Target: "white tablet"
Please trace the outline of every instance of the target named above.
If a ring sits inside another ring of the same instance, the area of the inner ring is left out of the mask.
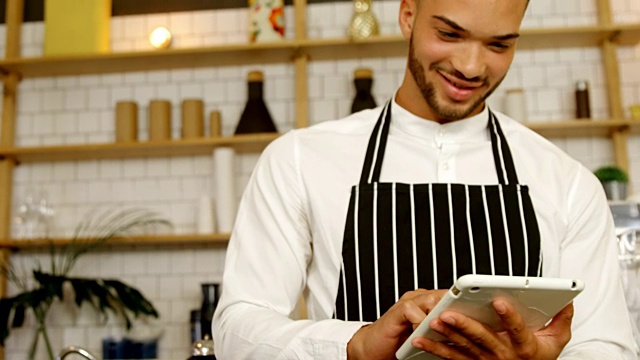
[[[584,288],[584,282],[580,280],[555,278],[477,275],[466,275],[459,278],[446,294],[403,344],[396,353],[396,357],[400,360],[431,360],[440,358],[434,355],[426,353],[412,346],[411,341],[417,337],[424,337],[437,341],[441,341],[445,339],[430,328],[429,323],[434,319],[438,318],[443,311],[450,310],[459,312],[487,325],[495,331],[504,331],[501,321],[492,306],[493,299],[504,298],[514,304],[517,310],[523,317],[528,327],[534,331],[542,327],[577,296]]]

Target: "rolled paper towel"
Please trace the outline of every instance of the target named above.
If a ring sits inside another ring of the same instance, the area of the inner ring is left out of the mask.
[[[213,169],[215,181],[215,214],[219,232],[224,233],[231,232],[234,224],[237,209],[235,187],[235,168],[234,164],[235,152],[233,148],[220,147],[213,150]]]
[[[204,195],[200,197],[198,208],[198,213],[197,234],[211,234],[215,232],[215,221],[214,217],[212,204],[211,199],[209,196]]]

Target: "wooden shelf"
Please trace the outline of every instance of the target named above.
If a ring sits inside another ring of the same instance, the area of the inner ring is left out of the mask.
[[[546,137],[585,137],[596,136],[605,137],[610,136],[613,132],[624,131],[628,130],[634,133],[640,132],[640,120],[616,119],[581,119],[574,120],[547,122],[526,122],[524,125]]]
[[[534,29],[522,29],[518,47],[520,49],[553,48],[582,47],[595,46],[599,46],[606,40],[611,40],[621,45],[634,45],[640,43],[640,24],[605,25],[574,27],[565,27]]]
[[[97,249],[119,247],[150,247],[154,246],[169,247],[192,246],[201,245],[225,245],[228,243],[230,234],[207,234],[171,235],[138,236],[122,238],[113,238],[104,243]],[[52,246],[57,248],[71,244],[73,239],[40,239],[0,240],[0,248],[5,249],[25,251],[46,250]],[[77,242],[82,242],[82,239],[78,239]]]
[[[262,133],[258,134],[239,135],[231,137],[204,138],[198,139],[164,141],[160,142],[122,143],[77,145],[32,147],[0,147],[0,158],[10,158],[19,163],[55,161],[91,160],[104,159],[183,156],[203,155],[210,154],[217,147],[232,147],[238,152],[260,152],[272,141],[280,135],[279,133]]]
[[[330,39],[308,39],[300,43],[301,52],[309,55],[311,60],[325,60],[344,59],[366,57],[403,56],[407,54],[408,46],[408,42],[401,36],[379,36],[360,40],[351,40],[346,38]]]
[[[298,43],[290,41],[272,43],[223,45],[220,46],[133,52],[119,52],[78,56],[59,56],[7,59],[0,62],[0,68],[4,73],[13,72],[19,73],[23,77],[38,77],[68,75],[97,74],[119,72],[161,70],[246,64],[283,63],[289,62]]]
[[[619,25],[614,27],[614,36],[613,40],[622,45],[636,45],[640,43],[640,24],[626,24],[624,25]]]
[[[408,43],[402,36],[381,36],[368,39],[353,41],[346,38],[293,40],[271,43],[224,45],[212,47],[158,50],[154,51],[124,52],[78,56],[66,56],[7,59],[0,61],[0,71],[7,73],[17,73],[24,77],[37,77],[139,71],[247,64],[286,63],[296,56],[307,54],[313,59],[335,59],[380,56],[401,56],[406,54]],[[533,29],[522,29],[519,45],[521,49],[597,46],[607,39],[613,40],[622,45],[632,45],[640,43],[640,24],[625,24],[623,25],[603,25]]]
[[[264,133],[262,134],[251,134],[228,137],[194,139],[157,142],[123,143],[49,146],[37,147],[0,147],[0,158],[9,158],[19,163],[113,159],[129,158],[162,157],[205,155],[210,154],[216,147],[233,147],[238,153],[260,152],[272,141],[281,134],[275,133]],[[616,119],[587,119],[546,122],[528,122],[523,124],[546,137],[566,137],[609,136],[614,132],[628,129],[635,134],[640,133],[640,120]]]
[[[640,24],[628,24],[626,25],[563,27],[536,29],[522,29],[518,45],[519,49],[566,48],[571,47],[599,46],[604,40],[612,40],[622,45],[634,45],[640,43]],[[403,37],[399,36],[383,36],[355,41],[347,39],[309,39],[300,43],[301,51],[308,54],[311,58],[320,60],[378,56],[400,56],[406,54],[408,47],[408,43]]]

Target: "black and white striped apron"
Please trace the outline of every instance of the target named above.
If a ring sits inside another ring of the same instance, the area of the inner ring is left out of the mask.
[[[391,106],[389,101],[383,110],[371,135],[359,184],[352,188],[343,241],[341,270],[334,318],[352,321],[374,321],[387,311],[404,293],[418,288],[433,289],[447,289],[462,275],[473,273],[480,274],[541,276],[542,261],[539,230],[527,186],[519,185],[510,150],[495,115],[490,110],[488,126],[499,183],[495,185],[380,183],[379,179],[391,120]]]

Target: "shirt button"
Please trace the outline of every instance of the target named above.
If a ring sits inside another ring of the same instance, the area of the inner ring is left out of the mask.
[[[442,129],[438,131],[438,136],[442,137],[445,133],[445,130]]]
[[[449,164],[445,162],[443,165],[443,169],[445,170],[449,170]]]

